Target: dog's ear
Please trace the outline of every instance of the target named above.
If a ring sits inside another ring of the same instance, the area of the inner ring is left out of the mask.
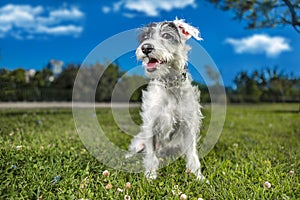
[[[182,19],[177,19],[177,18],[172,22],[176,25],[179,32],[183,39],[186,40],[191,39],[189,38],[193,37],[198,40],[203,40],[200,36],[199,38],[200,33],[198,29],[188,24]]]

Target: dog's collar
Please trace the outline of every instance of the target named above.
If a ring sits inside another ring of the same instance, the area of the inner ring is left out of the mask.
[[[161,83],[164,87],[168,89],[169,88],[179,88],[184,81],[186,81],[187,77],[187,73],[185,72],[184,72],[179,75],[174,77],[162,78],[155,78],[151,79],[153,81],[157,81]]]

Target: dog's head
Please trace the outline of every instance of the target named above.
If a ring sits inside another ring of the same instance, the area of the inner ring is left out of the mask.
[[[195,28],[181,20],[177,19],[173,21],[167,21],[155,23],[152,23],[143,28],[141,33],[139,37],[139,45],[136,51],[136,55],[138,60],[142,60],[146,70],[146,75],[151,78],[156,78],[165,76],[173,72],[178,73],[184,72],[185,67],[187,60],[187,53],[190,48],[185,42],[192,37],[196,39],[201,40],[200,36],[198,38],[199,31]]]

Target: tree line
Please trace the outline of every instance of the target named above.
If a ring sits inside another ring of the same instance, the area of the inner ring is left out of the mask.
[[[142,90],[146,88],[147,81],[144,77],[136,75],[127,76],[120,68],[117,64],[112,63],[107,66],[106,64],[97,63],[87,67],[82,67],[78,64],[68,64],[59,75],[54,76],[52,71],[48,67],[36,72],[26,71],[21,68],[13,70],[8,70],[4,68],[0,69],[0,101],[72,101],[73,88],[78,71],[81,70],[79,80],[80,93],[75,97],[81,99],[80,95],[84,96],[87,94],[94,94],[95,101],[100,102],[109,102],[112,98],[112,94],[114,94],[114,101],[129,101],[136,102],[141,101]],[[275,102],[300,102],[300,78],[290,75],[278,70],[275,66],[274,68],[267,68],[260,71],[256,70],[251,73],[244,71],[237,74],[234,79],[235,86],[226,88],[227,99],[229,102],[240,103]],[[209,89],[205,84],[194,82],[192,83],[198,86],[201,91],[201,102],[210,102]],[[215,84],[208,87],[220,87],[219,83],[217,80]],[[102,74],[101,78],[97,77],[98,72]],[[93,90],[95,83],[97,87]],[[88,85],[84,83],[88,81]]]
[[[35,72],[27,71],[22,68],[20,68],[13,70],[8,70],[4,68],[0,69],[0,101],[72,101],[73,89],[76,77],[81,65],[71,63],[66,66],[59,75],[54,76],[53,72],[47,67],[41,70]],[[126,72],[121,71],[118,65],[112,63],[108,65],[97,63],[96,64],[86,67],[81,71],[81,75],[82,80],[88,80],[91,82],[87,85],[83,85],[82,90],[89,90],[88,85],[96,84],[97,86],[96,91],[89,91],[89,93],[95,92],[95,101],[100,102],[107,102],[111,100],[111,95],[114,89],[115,84],[118,83],[123,90],[118,90],[124,92],[125,92],[131,88],[136,88],[130,97],[129,101],[139,101],[141,98],[141,91],[144,87],[134,86],[143,80],[145,79],[140,76],[123,76]],[[103,74],[100,79],[94,75],[99,71]],[[120,84],[120,78],[123,78]],[[118,95],[122,97],[122,94]],[[119,99],[121,102],[123,99]]]
[[[292,74],[287,74],[282,71],[279,71],[277,67],[272,68],[267,68],[260,71],[256,70],[251,73],[248,73],[244,71],[241,72],[236,75],[234,81],[236,88],[227,92],[227,96],[228,95],[231,102],[300,102],[300,78],[296,77]]]

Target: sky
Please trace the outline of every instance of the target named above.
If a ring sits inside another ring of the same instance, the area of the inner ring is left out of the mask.
[[[235,75],[244,70],[251,72],[255,70],[276,66],[287,73],[292,73],[296,76],[300,77],[300,35],[291,26],[280,27],[273,29],[245,30],[245,23],[233,20],[233,13],[220,11],[212,5],[204,1],[188,0],[184,1],[180,0],[113,0],[109,1],[93,0],[82,1],[78,0],[63,1],[59,0],[44,0],[40,1],[18,0],[0,0],[0,68],[4,67],[10,69],[22,68],[39,70],[45,67],[51,59],[62,60],[65,64],[72,63],[82,63],[94,48],[102,42],[124,31],[139,28],[149,23],[167,20],[174,20],[177,16],[200,30],[203,41],[196,41],[203,47],[213,60],[221,74],[225,86],[232,86]],[[123,70],[128,70],[137,63],[133,53],[120,58],[118,62]],[[118,44],[111,44],[111,51],[118,48]],[[107,55],[99,55],[99,60],[104,60]]]

